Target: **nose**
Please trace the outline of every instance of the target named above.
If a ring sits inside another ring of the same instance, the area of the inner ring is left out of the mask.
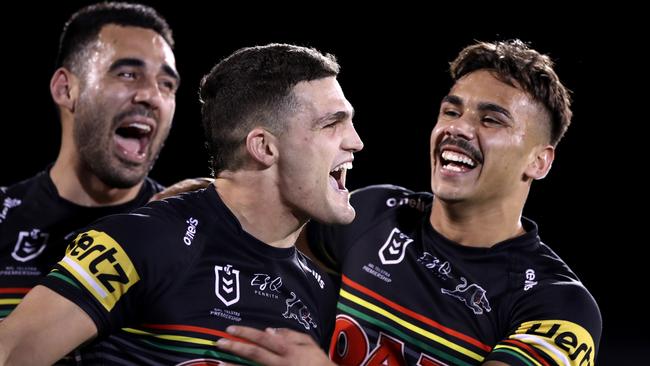
[[[353,152],[357,152],[363,149],[364,145],[353,124],[350,122],[348,132],[345,137],[343,141],[343,149]]]
[[[139,81],[133,100],[137,104],[145,104],[149,106],[154,109],[159,109],[161,105],[162,101],[162,94],[158,84],[157,80],[151,78],[143,77]]]
[[[444,130],[444,134],[458,138],[462,138],[466,140],[470,140],[474,139],[475,135],[475,127],[469,116],[467,117],[463,115],[447,123]]]

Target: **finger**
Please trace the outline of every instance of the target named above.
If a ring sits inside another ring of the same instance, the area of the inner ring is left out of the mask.
[[[256,344],[233,341],[225,338],[221,338],[216,342],[216,346],[220,349],[249,360],[254,361],[267,366],[284,365],[280,357],[274,353]]]
[[[309,344],[315,343],[314,339],[308,334],[300,332],[286,328],[267,328],[267,332],[271,330],[278,336],[286,342],[283,343]]]
[[[248,340],[277,354],[283,354],[287,352],[287,340],[273,330],[273,328],[268,328],[263,331],[255,328],[243,326],[230,326],[225,330],[231,335]]]

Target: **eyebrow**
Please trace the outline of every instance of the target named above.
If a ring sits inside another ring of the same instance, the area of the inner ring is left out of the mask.
[[[139,67],[144,67],[145,65],[144,61],[134,58],[123,58],[117,60],[110,65],[109,71],[113,71],[119,68],[124,66]],[[169,76],[175,79],[180,83],[180,77],[176,71],[172,67],[167,64],[163,64],[162,67],[163,72]]]
[[[348,118],[352,119],[355,113],[355,111],[353,107],[350,113],[346,111],[339,111],[332,113],[327,114],[317,119],[316,122],[317,125],[326,124],[327,122],[334,121],[343,120]]]
[[[512,115],[507,109],[500,106],[494,103],[486,102],[480,102],[478,105],[478,109],[481,111],[492,111],[503,115],[512,120]],[[443,98],[442,102],[447,102],[459,106],[464,104],[462,99],[455,95],[448,95]]]

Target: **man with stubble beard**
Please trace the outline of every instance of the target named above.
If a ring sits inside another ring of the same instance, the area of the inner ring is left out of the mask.
[[[33,177],[8,187],[0,187],[0,315],[1,320],[15,308],[22,298],[48,271],[51,266],[63,256],[66,242],[80,228],[103,216],[130,211],[143,205],[163,187],[147,177],[169,132],[175,108],[175,96],[179,81],[174,59],[172,33],[166,21],[153,8],[137,4],[117,3],[102,3],[84,7],[70,17],[61,34],[56,69],[51,79],[50,92],[59,112],[61,124],[61,147],[55,163]]]

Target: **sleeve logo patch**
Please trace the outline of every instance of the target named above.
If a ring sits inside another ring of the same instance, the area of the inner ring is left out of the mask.
[[[561,320],[543,320],[541,321],[531,321],[522,323],[515,333],[510,337],[528,344],[542,351],[561,365],[582,366],[594,366],[595,349],[592,337],[587,330],[579,325],[569,321]]]
[[[109,312],[129,288],[140,280],[139,276],[133,264],[121,246],[107,234],[100,231],[90,230],[77,236],[73,242],[68,248],[65,256],[59,264],[68,270],[102,305]]]

